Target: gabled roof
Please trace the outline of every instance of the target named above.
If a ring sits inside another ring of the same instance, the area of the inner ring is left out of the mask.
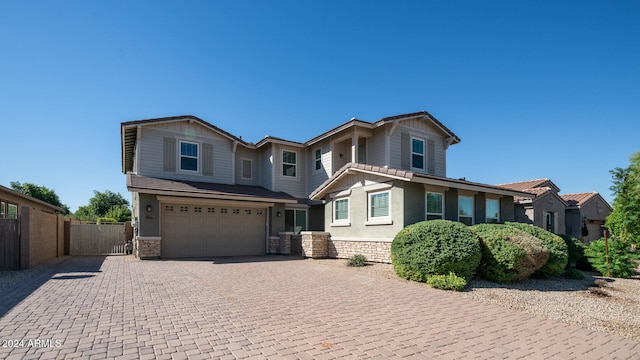
[[[529,180],[517,182],[507,183],[496,185],[499,186],[504,187],[516,190],[522,190],[527,191],[530,189],[547,187],[551,190],[553,190],[558,193],[560,190],[550,179],[546,178],[541,179]]]
[[[527,192],[508,189],[503,187],[472,182],[459,179],[455,179],[415,173],[409,171],[356,163],[349,163],[344,166],[312,192],[308,197],[313,200],[321,200],[327,193],[331,192],[331,187],[347,175],[357,173],[365,173],[404,181],[413,182],[460,189],[483,192],[494,194],[512,196],[519,196],[525,198],[532,198],[535,196]]]
[[[46,208],[48,208],[55,212],[65,213],[67,211],[60,207],[54,205],[33,197],[14,190],[0,185],[0,192],[4,192],[12,195],[16,197],[24,199],[38,204]]]
[[[307,146],[311,145],[326,138],[350,128],[359,127],[366,129],[374,129],[378,127],[404,120],[407,120],[415,118],[422,118],[432,123],[437,128],[441,130],[447,137],[451,139],[451,144],[455,144],[460,142],[460,138],[429,113],[425,111],[419,111],[421,112],[416,112],[392,116],[383,118],[374,122],[369,122],[354,118],[330,130],[311,139],[304,143]]]
[[[256,147],[259,148],[263,146],[268,143],[274,143],[295,147],[300,147],[300,148],[305,146],[305,144],[297,142],[291,141],[277,137],[271,136],[266,136],[256,144]]]
[[[123,122],[121,124],[121,135],[122,157],[122,172],[125,173],[133,169],[133,153],[135,148],[135,144],[137,140],[137,128],[140,126],[152,125],[173,122],[188,121],[196,123],[217,133],[233,142],[235,142],[251,148],[253,144],[247,142],[193,115],[176,116]]]
[[[590,201],[594,199],[599,198],[609,209],[611,211],[613,210],[606,200],[604,200],[598,192],[580,192],[582,193],[566,194],[560,195],[562,199],[566,201],[569,207],[578,207],[578,208],[583,206]]]
[[[131,173],[127,173],[127,187],[130,192],[141,192],[159,195],[177,196],[195,198],[210,198],[231,200],[290,203],[296,203],[297,199],[283,192],[275,192],[259,186],[220,184],[203,182],[163,179],[140,176]]]

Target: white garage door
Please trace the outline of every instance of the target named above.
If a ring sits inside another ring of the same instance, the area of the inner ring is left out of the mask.
[[[167,258],[194,257],[265,255],[266,224],[266,208],[226,206],[175,204],[162,204],[161,209],[161,256]]]

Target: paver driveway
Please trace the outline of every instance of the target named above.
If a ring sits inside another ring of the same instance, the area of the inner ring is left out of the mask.
[[[91,359],[114,358],[138,359],[261,358],[411,358],[478,359],[496,358],[556,359],[639,359],[640,344],[634,341],[476,302],[442,291],[288,257],[221,258],[196,261],[137,261],[129,256],[69,258],[6,290],[0,296],[0,358],[30,359],[75,358]]]

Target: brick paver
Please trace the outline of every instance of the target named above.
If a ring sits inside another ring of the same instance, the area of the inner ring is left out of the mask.
[[[472,301],[446,292],[287,257],[220,258],[197,261],[138,261],[128,256],[107,257],[73,257],[51,266],[37,275],[4,291],[0,298],[0,358],[15,359],[363,359],[409,358],[427,359],[638,359],[640,343],[623,338]]]

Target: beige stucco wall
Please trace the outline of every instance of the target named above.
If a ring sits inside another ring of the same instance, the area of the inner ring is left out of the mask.
[[[565,223],[565,215],[566,207],[561,199],[554,192],[549,192],[537,198],[533,203],[533,225],[546,229],[545,224],[544,213],[549,212],[554,213],[556,228],[552,232],[560,234],[566,234]]]
[[[20,208],[21,220],[21,268],[30,268],[50,261],[64,254],[64,220],[53,214],[46,213],[41,211],[35,211],[27,206]]]
[[[404,226],[404,188],[397,186],[385,189],[391,192],[391,221],[383,223],[377,224],[368,220],[368,193],[373,192],[382,191],[380,187],[394,184],[392,182],[386,183],[379,183],[372,180],[368,180],[354,176],[349,178],[354,182],[350,184],[349,207],[349,225],[338,225],[333,223],[333,201],[342,197],[333,198],[328,195],[325,210],[325,230],[331,233],[332,239],[339,240],[345,240],[350,239],[359,240],[392,239]]]

